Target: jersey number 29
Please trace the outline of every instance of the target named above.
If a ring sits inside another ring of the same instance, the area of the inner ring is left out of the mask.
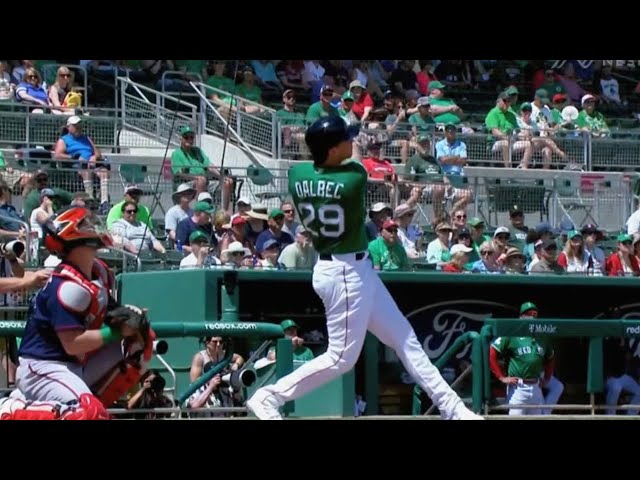
[[[344,209],[339,204],[326,204],[317,209],[310,203],[300,203],[298,207],[302,216],[302,223],[312,235],[316,236],[320,235],[331,238],[336,238],[342,235],[345,230],[345,222]],[[317,219],[321,225],[319,232],[315,230],[311,227],[312,222]]]

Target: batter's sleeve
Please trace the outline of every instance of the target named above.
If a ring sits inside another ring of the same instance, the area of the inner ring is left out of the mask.
[[[69,281],[63,281],[58,286],[55,295],[50,295],[47,304],[47,308],[50,314],[50,323],[55,331],[82,329],[86,329],[84,321],[86,316],[86,312],[91,302],[91,293],[79,284]]]

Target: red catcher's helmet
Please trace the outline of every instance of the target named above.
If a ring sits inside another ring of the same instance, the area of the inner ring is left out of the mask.
[[[49,221],[42,226],[45,234],[44,243],[45,247],[53,254],[59,256],[69,252],[72,249],[78,246],[90,246],[96,248],[110,247],[113,246],[113,241],[110,235],[103,229],[96,225],[87,209],[80,207],[73,207],[64,211],[55,218]]]

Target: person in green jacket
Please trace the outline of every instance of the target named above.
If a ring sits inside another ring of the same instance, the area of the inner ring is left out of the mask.
[[[73,194],[63,189],[49,186],[49,177],[47,171],[38,171],[34,177],[35,188],[28,193],[24,201],[24,205],[23,209],[25,218],[29,219],[33,210],[39,207],[41,202],[40,197],[40,191],[45,188],[51,188],[56,195],[53,207],[55,212],[63,208],[70,205],[73,199]]]

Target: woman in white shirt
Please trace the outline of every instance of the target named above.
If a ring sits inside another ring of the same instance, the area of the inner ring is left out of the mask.
[[[573,230],[568,233],[568,238],[563,251],[558,255],[557,263],[564,268],[567,273],[576,273],[587,274],[590,268],[594,268],[593,260],[588,252],[584,249],[583,237],[580,232]]]

